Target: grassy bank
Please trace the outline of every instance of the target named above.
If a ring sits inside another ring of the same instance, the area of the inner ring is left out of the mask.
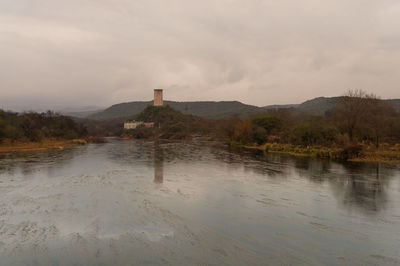
[[[356,158],[353,158],[351,161],[375,162],[387,162],[400,163],[400,144],[398,144],[393,146],[383,145],[380,149],[376,149],[372,147],[367,147],[363,150],[362,155]]]
[[[44,151],[47,150],[56,149],[61,150],[71,148],[75,146],[87,144],[87,141],[83,139],[66,140],[56,139],[44,139],[39,142],[13,142],[9,140],[4,140],[0,145],[0,153],[24,152]]]
[[[363,145],[356,145],[340,148],[316,147],[302,147],[289,144],[268,143],[263,145],[241,145],[241,144],[232,142],[231,146],[241,147],[249,149],[255,149],[273,153],[280,153],[289,154],[295,156],[305,156],[315,158],[321,158],[339,160],[355,161],[374,162],[381,162],[400,163],[400,144],[392,146],[388,145],[383,145],[378,149],[371,146]]]

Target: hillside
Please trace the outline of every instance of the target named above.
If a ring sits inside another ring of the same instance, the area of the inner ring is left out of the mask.
[[[296,107],[297,110],[304,113],[316,115],[324,115],[326,111],[330,110],[336,106],[340,101],[341,97],[319,97],[304,102]]]
[[[304,102],[300,104],[272,105],[261,107],[246,104],[236,101],[226,101],[216,102],[212,101],[190,102],[186,102],[164,101],[164,106],[168,105],[177,110],[185,114],[189,114],[206,118],[217,119],[230,117],[234,115],[246,116],[252,113],[260,113],[267,110],[285,108],[293,108],[301,112],[314,115],[324,115],[327,111],[332,109],[340,101],[341,97],[319,97]],[[104,120],[125,117],[131,117],[138,114],[144,110],[148,105],[152,105],[154,101],[134,101],[136,102],[131,102],[116,104],[102,111],[87,114],[85,117],[83,113],[76,115],[70,114],[76,117],[84,117],[95,120]],[[400,110],[400,99],[389,99],[387,100],[383,100],[388,102],[396,108],[396,110]]]
[[[59,113],[63,115],[68,116],[79,118],[85,118],[91,115],[99,112],[105,109],[104,107],[94,106],[85,106],[83,107],[66,108],[59,110],[57,110],[57,113]]]
[[[304,113],[315,115],[323,115],[328,111],[334,108],[340,101],[342,97],[319,97],[311,100],[306,101],[303,103],[297,106],[296,109],[297,110]],[[400,111],[400,99],[384,99],[383,101],[387,102],[388,103],[394,107],[397,111]]]
[[[196,116],[185,114],[173,108],[169,105],[165,106],[156,106],[149,105],[134,118],[139,121],[154,122],[156,127],[152,128],[147,128],[143,126],[140,126],[134,129],[128,130],[124,130],[122,134],[124,137],[145,138],[180,139],[191,139],[193,134],[196,135],[209,135],[212,131],[214,123],[210,124],[207,120]]]
[[[245,116],[251,113],[260,112],[264,110],[258,106],[247,105],[237,101],[229,101],[215,102],[211,101],[193,102],[186,102],[164,101],[164,106],[168,105],[177,110],[185,114],[190,114],[203,117],[216,119],[229,117],[235,115]],[[110,107],[100,112],[88,116],[89,119],[99,120],[110,119],[125,116],[133,116],[138,114],[145,109],[146,106],[154,104],[152,101],[143,101],[139,102],[132,102],[117,104]]]
[[[74,117],[77,118],[86,118],[90,116],[98,113],[102,111],[103,110],[92,110],[94,111],[89,111],[73,112],[61,112],[61,114],[68,116]]]
[[[136,102],[131,102],[116,104],[104,110],[94,114],[88,116],[87,118],[95,120],[104,120],[117,118],[122,117],[133,116],[138,114],[145,109],[145,107],[153,103],[151,102],[153,101],[134,101]]]

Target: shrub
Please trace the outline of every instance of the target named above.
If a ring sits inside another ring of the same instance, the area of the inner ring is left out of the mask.
[[[265,129],[267,135],[271,134],[272,132],[280,129],[282,125],[282,123],[281,119],[275,116],[265,116],[261,117],[253,118],[252,123],[255,125],[259,127],[261,127]]]
[[[136,128],[131,130],[130,129],[129,135],[130,135],[135,138],[139,139],[143,139],[150,138],[154,136],[154,133],[152,129],[150,128],[145,127],[144,125],[141,125]]]
[[[358,144],[350,144],[346,146],[345,146],[342,151],[341,157],[344,159],[348,160],[349,159],[355,158],[360,156],[363,150],[363,146]]]
[[[263,127],[255,126],[253,129],[253,135],[252,137],[255,142],[260,145],[261,144],[265,143],[268,137],[268,133],[267,132]]]
[[[244,144],[248,144],[254,141],[252,140],[253,134],[252,125],[250,120],[249,119],[245,119],[241,121],[235,126],[234,135],[234,140]]]
[[[75,139],[70,142],[73,144],[82,145],[86,145],[87,143],[87,141],[83,139]]]
[[[1,143],[6,135],[5,129],[6,129],[5,123],[4,120],[3,121],[0,117],[0,141]]]

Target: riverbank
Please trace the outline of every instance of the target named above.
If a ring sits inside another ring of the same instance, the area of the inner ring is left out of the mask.
[[[369,150],[363,151],[363,153],[361,157],[351,159],[350,161],[359,162],[376,162],[395,163],[400,164],[400,151],[393,150],[389,149],[380,149],[376,150]]]
[[[6,140],[0,143],[0,153],[28,152],[42,151],[49,150],[61,150],[71,148],[79,145],[83,145],[87,144],[87,141],[83,139],[66,140],[54,139],[44,139],[39,142],[21,142],[19,141],[13,142],[9,140]]]
[[[343,148],[313,147],[301,147],[289,144],[268,143],[263,145],[243,145],[236,143],[231,143],[231,146],[245,148],[247,149],[260,150],[271,153],[277,153],[288,154],[294,156],[298,156],[329,159],[350,161],[357,162],[375,162],[396,163],[400,163],[400,144],[392,145],[383,145],[378,149],[371,146],[363,145],[355,145]]]

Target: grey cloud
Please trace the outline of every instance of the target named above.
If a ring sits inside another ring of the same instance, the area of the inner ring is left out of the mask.
[[[91,105],[107,106],[114,103],[133,100],[147,100],[152,98],[152,88],[164,88],[167,100],[239,100],[250,104],[263,105],[278,103],[297,103],[312,97],[341,95],[347,88],[358,88],[368,90],[386,98],[400,97],[398,86],[400,79],[400,4],[396,1],[339,0],[325,1],[316,0],[248,1],[231,0],[215,1],[141,0],[63,1],[59,0],[17,1],[1,0],[0,5],[0,108],[19,108],[23,106],[33,108]]]

